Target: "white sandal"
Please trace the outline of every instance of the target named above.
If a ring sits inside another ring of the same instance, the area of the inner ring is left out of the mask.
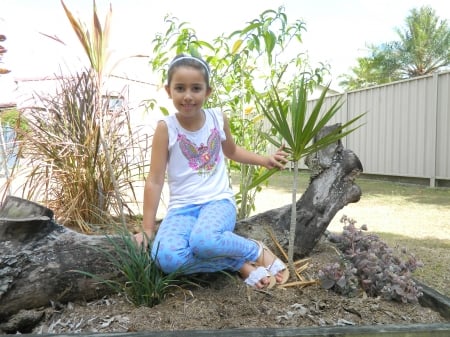
[[[286,283],[289,277],[289,272],[285,264],[278,258],[276,258],[272,264],[265,268],[269,271],[270,274],[275,275],[276,275],[281,272],[282,276],[282,280],[278,284],[282,284]]]
[[[269,284],[264,286],[262,289],[269,289],[273,287],[276,283],[276,279],[275,278],[265,267],[260,266],[250,272],[248,276],[244,281],[246,284],[255,288],[256,288],[256,284],[266,277],[269,279]]]
[[[261,253],[258,259],[257,263],[261,266],[265,267],[270,274],[274,276],[281,272],[282,277],[281,281],[276,284],[282,284],[286,283],[289,278],[289,271],[286,265],[263,243],[259,241],[254,240],[260,247]],[[267,266],[264,265],[264,253],[266,250],[273,258],[273,262]]]

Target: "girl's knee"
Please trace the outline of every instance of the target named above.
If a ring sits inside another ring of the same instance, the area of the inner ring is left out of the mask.
[[[213,236],[208,237],[201,237],[193,236],[189,242],[192,253],[201,258],[212,257],[216,252],[221,250],[221,245],[219,241],[215,240]]]
[[[151,256],[157,263],[159,267],[163,272],[167,274],[175,272],[180,271],[185,262],[185,261],[180,258],[176,251],[174,251],[171,249],[164,249],[164,246],[160,245],[159,247],[155,247],[152,249]]]
[[[158,257],[157,260],[158,265],[161,270],[166,274],[169,274],[181,270],[181,266],[177,263],[172,262],[174,261],[169,261],[160,257]]]

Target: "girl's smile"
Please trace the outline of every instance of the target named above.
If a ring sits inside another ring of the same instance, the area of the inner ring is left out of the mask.
[[[166,90],[172,100],[175,107],[178,111],[177,116],[182,126],[189,130],[194,130],[198,129],[203,125],[204,117],[202,110],[202,106],[211,93],[211,89],[207,85],[203,73],[197,69],[190,67],[179,67],[174,74],[170,86],[166,86]]]

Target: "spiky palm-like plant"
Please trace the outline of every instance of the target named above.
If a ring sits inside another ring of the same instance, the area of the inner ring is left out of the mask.
[[[311,112],[308,112],[307,105],[309,88],[306,77],[302,76],[297,84],[293,88],[291,99],[282,99],[279,94],[277,88],[273,86],[266,100],[257,99],[257,105],[271,124],[272,129],[271,133],[264,133],[267,140],[278,148],[283,146],[285,151],[289,154],[289,160],[294,163],[291,218],[289,238],[288,257],[289,267],[293,276],[295,273],[293,260],[296,226],[297,221],[296,216],[296,204],[298,169],[298,163],[301,158],[314,153],[332,144],[357,129],[358,127],[348,130],[345,129],[364,115],[362,114],[341,125],[322,138],[314,142],[313,141],[323,127],[328,123],[343,104],[342,100],[336,101],[328,110],[321,114],[321,112],[326,95],[329,89],[329,85],[325,87]],[[267,175],[273,174],[276,170],[267,171]]]

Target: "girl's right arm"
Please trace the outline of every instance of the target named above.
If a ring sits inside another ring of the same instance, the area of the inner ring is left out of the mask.
[[[153,136],[151,155],[150,172],[146,180],[144,188],[143,215],[142,232],[135,235],[135,238],[138,244],[145,243],[146,236],[150,239],[154,237],[156,216],[165,179],[165,174],[168,157],[168,131],[166,123],[162,121],[159,121]]]

